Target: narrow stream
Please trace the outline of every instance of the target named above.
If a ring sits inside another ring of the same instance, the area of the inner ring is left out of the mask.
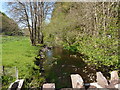
[[[74,53],[72,52],[59,47],[55,47],[55,48],[46,52],[46,59],[44,63],[45,72],[45,76],[47,80],[48,83],[54,83],[56,84],[56,88],[69,88],[73,87],[71,85],[71,80],[70,75],[73,74],[77,74],[81,75],[85,83],[87,83],[94,82],[95,80],[96,71],[94,67],[93,66],[89,66],[80,58],[80,54],[78,53]]]

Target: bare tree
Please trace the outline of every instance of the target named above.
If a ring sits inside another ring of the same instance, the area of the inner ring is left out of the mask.
[[[48,15],[52,14],[50,13],[53,8],[54,3],[52,2],[32,2],[31,0],[28,2],[22,2],[18,0],[16,2],[12,2],[8,3],[10,12],[12,12],[9,14],[13,15],[13,18],[18,22],[23,25],[23,24],[28,27],[30,34],[30,38],[32,45],[36,45],[37,43],[42,44],[43,44],[43,34],[42,32],[43,24],[45,21],[47,17],[47,15]]]

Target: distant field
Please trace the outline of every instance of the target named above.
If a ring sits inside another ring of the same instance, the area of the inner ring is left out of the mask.
[[[18,36],[20,37],[14,36],[15,37],[11,36],[3,36],[2,39],[2,65],[6,67],[12,67],[16,66],[18,68],[19,74],[19,78],[22,78],[29,77],[29,75],[31,68],[35,66],[34,61],[36,55],[37,55],[39,48],[40,47],[31,46],[30,42],[29,37]]]

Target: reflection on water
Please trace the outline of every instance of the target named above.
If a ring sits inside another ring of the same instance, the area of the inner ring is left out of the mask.
[[[57,47],[55,48],[54,49],[47,52],[46,53],[46,59],[44,63],[45,73],[45,77],[46,75],[47,82],[55,83],[57,88],[68,88],[72,87],[71,84],[71,80],[70,75],[73,74],[80,74],[83,78],[85,83],[86,81],[87,83],[95,81],[95,75],[96,69],[95,71],[94,67],[88,66],[80,57],[81,54],[77,53],[74,53],[67,50],[62,49],[64,48],[59,48]]]
[[[51,58],[53,53],[51,50],[48,50],[46,53],[47,58]]]

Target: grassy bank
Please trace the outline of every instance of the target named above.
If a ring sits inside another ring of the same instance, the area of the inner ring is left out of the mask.
[[[35,57],[38,53],[39,47],[31,46],[30,42],[29,37],[16,36],[12,37],[14,36],[3,36],[2,39],[2,65],[6,67],[13,68],[13,67],[17,67],[19,74],[19,78],[26,79],[26,78],[30,78],[33,74],[33,68],[37,67],[34,63]],[[10,84],[5,81],[9,81],[9,78],[7,78],[8,80],[5,79],[5,76],[4,79],[3,84],[5,85]]]

